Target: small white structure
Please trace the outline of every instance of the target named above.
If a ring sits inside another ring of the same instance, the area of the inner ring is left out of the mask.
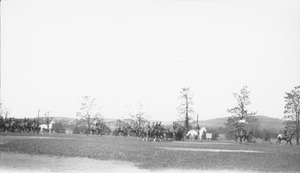
[[[207,140],[211,140],[212,138],[212,133],[206,133],[206,138]]]

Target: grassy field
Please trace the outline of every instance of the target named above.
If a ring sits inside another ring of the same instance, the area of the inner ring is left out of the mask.
[[[261,142],[246,144],[234,144],[233,141],[210,141],[200,142],[178,141],[168,142],[170,141],[156,142],[143,142],[135,138],[125,137],[105,136],[101,137],[81,135],[64,135],[60,134],[42,135],[27,135],[18,136],[17,134],[11,135],[9,134],[4,137],[5,143],[0,145],[0,151],[24,153],[38,155],[49,155],[71,157],[84,157],[101,160],[114,160],[129,161],[135,163],[139,168],[146,169],[166,169],[170,168],[177,169],[228,170],[260,171],[284,172],[289,171],[300,172],[300,146],[295,145],[295,141],[293,147],[287,146],[287,147],[275,145],[275,142]]]

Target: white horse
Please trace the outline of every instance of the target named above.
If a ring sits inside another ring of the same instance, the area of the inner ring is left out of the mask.
[[[48,128],[47,124],[42,124],[38,127],[40,127],[40,131],[42,132],[45,130],[43,129],[48,129]],[[49,135],[51,133],[53,124],[54,124],[56,123],[52,120],[49,124]]]
[[[195,130],[191,130],[187,132],[189,133],[186,134],[187,137],[188,135],[190,140],[194,140],[196,136],[198,136],[198,140],[201,141],[202,141],[202,136],[204,131],[207,132],[206,128],[204,127],[202,127],[199,131],[199,132]]]
[[[199,133],[198,140],[201,141],[202,141],[202,137],[204,132],[208,132],[207,131],[206,127],[202,127],[199,131]]]
[[[188,139],[190,140],[194,140],[195,138],[198,134],[199,133],[195,130],[192,130],[188,131],[189,132],[185,135],[190,138]]]

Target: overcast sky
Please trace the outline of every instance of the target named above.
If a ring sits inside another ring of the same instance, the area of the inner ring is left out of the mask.
[[[249,109],[259,114],[282,119],[284,108],[284,94],[300,84],[300,1],[271,0],[267,1],[259,0],[148,0],[125,1],[121,0],[2,0],[1,5],[1,99],[14,117],[35,117],[39,108],[42,113],[49,111],[52,116],[76,117],[75,112],[79,110],[79,103],[83,95],[90,95],[96,98],[104,118],[128,118],[128,111],[135,113],[140,102],[144,105],[144,109],[154,120],[176,120],[180,91],[183,87],[190,87],[193,95],[194,109],[201,119],[206,119],[230,116],[226,109],[235,107],[237,103],[232,95],[246,85],[251,91],[250,97],[252,104]]]

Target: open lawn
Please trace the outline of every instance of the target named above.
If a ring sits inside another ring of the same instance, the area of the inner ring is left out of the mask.
[[[71,157],[78,157],[89,158],[99,160],[105,160],[124,161],[133,163],[141,169],[148,170],[177,169],[184,170],[188,169],[207,170],[228,170],[243,171],[292,172],[300,172],[300,147],[294,144],[293,147],[287,146],[280,146],[273,142],[263,142],[240,144],[234,144],[233,141],[202,141],[204,142],[181,141],[145,142],[133,137],[125,137],[105,136],[101,137],[81,135],[50,134],[40,135],[27,135],[17,134],[12,135],[8,134],[4,137],[4,144],[0,144],[0,151],[15,153],[24,153],[32,155],[43,155]]]

